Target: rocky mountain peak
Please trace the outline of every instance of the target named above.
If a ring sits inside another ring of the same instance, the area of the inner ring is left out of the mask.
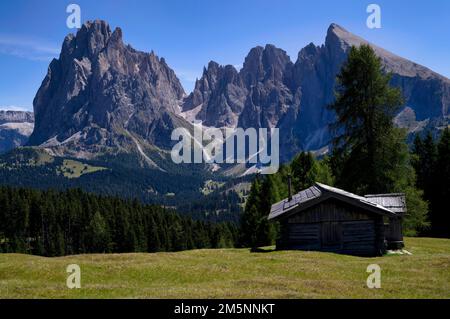
[[[320,48],[315,45],[314,43],[310,43],[305,47],[301,49],[298,55],[298,60],[303,59],[307,59],[315,56],[320,52]]]
[[[241,76],[242,76],[243,80],[247,87],[250,87],[256,83],[258,79],[264,77],[264,70],[263,66],[262,59],[264,48],[260,46],[258,46],[251,49],[249,53],[246,57],[244,62],[243,67],[240,72]]]
[[[96,20],[84,24],[76,35],[68,35],[64,41],[60,57],[52,61],[47,74],[34,100],[36,123],[35,129],[29,140],[29,145],[44,145],[59,154],[89,157],[104,151],[133,148],[139,139],[142,144],[146,143],[162,147],[169,147],[171,129],[183,122],[182,118],[176,120],[180,102],[184,95],[184,91],[179,80],[163,59],[158,58],[153,52],[149,54],[135,50],[131,46],[123,44],[121,28],[116,28],[113,33],[106,21]],[[140,150],[145,148],[140,144]]]
[[[278,122],[285,114],[292,105],[295,104],[294,99],[295,92],[290,89],[292,86],[293,64],[285,51],[274,46],[268,43],[264,48],[259,46],[252,49],[246,58],[243,67],[239,73],[249,93],[248,94],[242,114],[239,117],[239,127],[275,127]]]
[[[327,33],[325,44],[326,47],[335,47],[340,48],[346,52],[351,46],[359,46],[362,44],[368,44],[368,42],[362,38],[348,31],[344,28],[336,23],[332,23],[329,27]]]
[[[419,77],[424,79],[432,77],[438,77],[444,80],[449,80],[425,67],[411,61],[394,54],[348,31],[342,27],[334,23],[328,29],[325,45],[328,49],[334,52],[340,50],[346,53],[353,46],[370,45],[381,59],[388,72],[390,72],[409,77]]]
[[[195,89],[185,101],[183,108],[187,117],[191,119],[203,120],[204,125],[220,127],[226,126],[255,127],[273,127],[293,102],[293,95],[288,88],[292,85],[292,73],[294,65],[285,51],[269,44],[264,47],[260,46],[252,48],[245,59],[243,67],[239,72],[232,65],[222,66],[212,60],[204,70],[202,78],[196,82]]]
[[[207,69],[204,70],[208,73],[216,72],[220,67],[221,69],[221,67],[218,63],[214,61],[210,61],[208,64]]]
[[[251,49],[244,62],[243,67],[240,72],[242,78],[248,89],[249,88],[259,82],[268,81],[283,82],[286,69],[291,67],[292,65],[290,58],[284,50],[278,48],[268,43],[264,48],[260,46]]]
[[[105,21],[99,20],[89,21],[83,24],[81,28],[77,31],[76,35],[70,33],[64,40],[60,59],[68,58],[67,59],[75,58],[80,59],[83,57],[91,57],[97,54],[107,46],[112,34],[110,27]]]
[[[343,27],[335,23],[331,23],[327,30],[327,37],[331,37],[335,36],[339,38],[341,38],[352,37],[353,35]]]
[[[183,106],[183,110],[187,118],[191,120],[201,120],[206,126],[226,127],[224,126],[232,127],[236,126],[238,115],[243,110],[246,93],[246,90],[236,68],[231,65],[222,66],[214,61],[210,61],[204,70],[201,79],[197,80],[194,90],[185,100]]]

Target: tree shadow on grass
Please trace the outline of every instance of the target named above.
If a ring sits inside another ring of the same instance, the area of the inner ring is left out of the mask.
[[[277,251],[274,247],[257,247],[255,248],[251,248],[250,251],[252,253],[271,253]]]

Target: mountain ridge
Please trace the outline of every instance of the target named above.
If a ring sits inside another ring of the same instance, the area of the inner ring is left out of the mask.
[[[346,59],[351,46],[366,44],[372,46],[381,60],[386,72],[393,73],[391,84],[402,89],[405,97],[405,105],[396,119],[396,124],[413,132],[419,129],[435,129],[435,123],[444,124],[449,122],[450,88],[450,80],[428,68],[394,54],[348,31],[334,22],[328,29],[324,44],[318,45],[311,43],[300,50],[294,63],[283,50],[271,45],[253,47],[245,59],[244,66],[238,73],[242,83],[240,89],[246,96],[235,97],[244,107],[241,112],[232,112],[228,106],[197,103],[188,107],[197,109],[195,119],[204,121],[211,126],[220,126],[224,123],[214,123],[214,117],[208,118],[202,110],[206,108],[229,110],[225,117],[238,118],[238,127],[280,127],[283,160],[287,161],[299,151],[321,149],[329,143],[331,138],[328,131],[328,125],[334,120],[334,115],[326,107],[334,101],[335,78]],[[263,59],[265,51],[271,52],[270,58]],[[196,90],[192,94],[201,95],[196,85]],[[208,95],[216,94],[208,87]],[[204,81],[205,73],[199,81]],[[268,65],[263,64],[269,60]]]
[[[346,59],[351,45],[370,44],[382,60],[385,70],[393,73],[392,84],[402,89],[406,104],[396,120],[397,125],[417,129],[426,129],[438,122],[449,122],[450,80],[425,67],[400,57],[369,42],[334,23],[328,29],[324,44],[318,46],[311,43],[299,51],[297,59],[294,63],[285,51],[271,44],[253,47],[244,59],[243,67],[239,71],[233,66],[210,61],[190,94],[186,94],[176,74],[165,61],[154,54],[138,51],[123,43],[121,28],[116,28],[113,32],[105,21],[98,20],[85,23],[76,35],[68,35],[64,41],[59,59],[54,59],[34,101],[36,125],[28,145],[44,147],[55,154],[89,158],[109,152],[134,152],[150,165],[157,169],[148,151],[155,148],[164,152],[169,151],[173,143],[170,138],[171,131],[178,127],[192,128],[191,121],[200,120],[208,127],[280,128],[282,161],[288,161],[299,151],[320,149],[328,145],[331,138],[328,126],[335,116],[327,107],[334,99],[335,78]]]

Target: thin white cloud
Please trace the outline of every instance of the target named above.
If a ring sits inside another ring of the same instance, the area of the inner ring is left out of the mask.
[[[198,71],[186,70],[175,70],[176,74],[180,79],[181,80],[188,82],[195,82],[199,77],[199,73]]]
[[[180,81],[186,93],[188,93],[192,92],[195,86],[196,80],[200,78],[201,76],[201,72],[200,75],[198,71],[197,71],[182,69],[174,69],[174,70]]]
[[[28,107],[14,106],[0,106],[0,111],[32,111],[32,107]]]
[[[35,39],[31,39],[23,37],[4,35],[0,34],[0,53],[36,61],[48,61],[59,55],[60,49],[55,45],[45,40]]]

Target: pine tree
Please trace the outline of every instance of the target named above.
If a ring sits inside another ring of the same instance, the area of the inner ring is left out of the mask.
[[[318,161],[316,159],[315,164],[316,167],[315,172],[316,170],[315,182],[319,182],[328,185],[332,186],[335,184],[335,180],[333,174],[330,163],[330,157],[326,157]]]
[[[417,187],[424,191],[424,198],[429,201],[433,201],[433,193],[435,172],[434,172],[436,164],[438,154],[437,153],[437,147],[432,135],[429,131],[424,140],[423,141],[418,133],[415,137],[413,149],[413,165],[415,169],[417,175],[417,179],[416,183]]]
[[[259,197],[260,197],[260,204],[258,214],[258,223],[256,229],[256,239],[257,237],[255,248],[261,246],[268,246],[273,244],[276,237],[276,231],[275,224],[269,221],[268,217],[270,213],[272,204],[280,200],[281,200],[279,192],[279,183],[278,185],[279,180],[276,175],[267,175],[263,181]]]
[[[240,243],[245,247],[252,247],[252,248],[257,246],[257,234],[256,230],[258,226],[260,218],[258,211],[261,205],[260,200],[260,192],[261,188],[260,179],[257,175],[252,184],[249,196],[246,203],[244,211],[241,218],[241,236]]]
[[[325,158],[319,161],[315,159],[312,153],[307,152],[302,152],[295,157],[290,166],[292,174],[292,184],[295,192],[298,192],[310,187],[316,182],[323,183],[329,185],[334,185],[334,179],[332,171],[331,171],[328,158]]]
[[[440,237],[450,238],[450,215],[449,211],[448,200],[450,197],[450,129],[447,127],[442,133],[442,134],[437,147],[438,152],[437,157],[434,182],[435,182],[435,190],[436,196],[432,205],[433,214],[432,216],[433,234]]]
[[[415,188],[416,178],[406,142],[406,131],[394,127],[393,120],[402,103],[401,91],[388,85],[392,76],[383,73],[381,61],[370,46],[364,44],[358,48],[352,46],[347,62],[343,67],[337,79],[338,83],[335,103],[329,107],[336,112],[337,118],[336,122],[332,127],[335,133],[333,156],[331,160],[337,186],[360,195],[379,193],[405,192],[407,197],[408,214],[405,220],[405,231],[413,234],[428,225],[426,220],[427,206],[421,197],[422,193]]]
[[[150,216],[149,218],[148,243],[148,251],[151,252],[157,252],[161,250],[161,245],[158,232],[157,226],[153,217],[154,216]]]
[[[110,236],[107,227],[106,223],[102,215],[97,211],[93,216],[88,228],[89,246],[89,250],[93,252],[109,252],[108,245],[110,241]]]
[[[315,164],[315,160],[312,154],[308,152],[302,152],[294,158],[291,164],[292,178],[292,185],[295,192],[299,192],[303,190],[312,186],[316,182],[317,168]]]
[[[383,74],[381,61],[370,46],[364,44],[358,48],[352,47],[347,61],[337,79],[338,83],[335,103],[329,108],[337,113],[337,121],[332,127],[335,133],[334,146],[334,156],[338,158],[337,162],[342,164],[339,171],[335,171],[338,185],[347,190],[358,193],[381,193],[386,191],[386,187],[393,166],[397,166],[402,159],[401,157],[395,158],[387,152],[392,150],[391,143],[396,130],[393,125],[393,119],[402,102],[400,90],[389,86],[390,76]]]
[[[55,237],[56,242],[55,246],[56,252],[56,256],[64,256],[66,251],[65,246],[65,242],[63,232],[59,226],[59,224],[56,229],[56,239]]]
[[[416,188],[417,187],[408,186],[404,191],[406,196],[407,206],[407,213],[404,218],[403,223],[403,234],[406,236],[416,236],[422,233],[427,230],[430,226],[430,222],[428,220],[428,203],[422,199],[423,195],[423,191]]]

